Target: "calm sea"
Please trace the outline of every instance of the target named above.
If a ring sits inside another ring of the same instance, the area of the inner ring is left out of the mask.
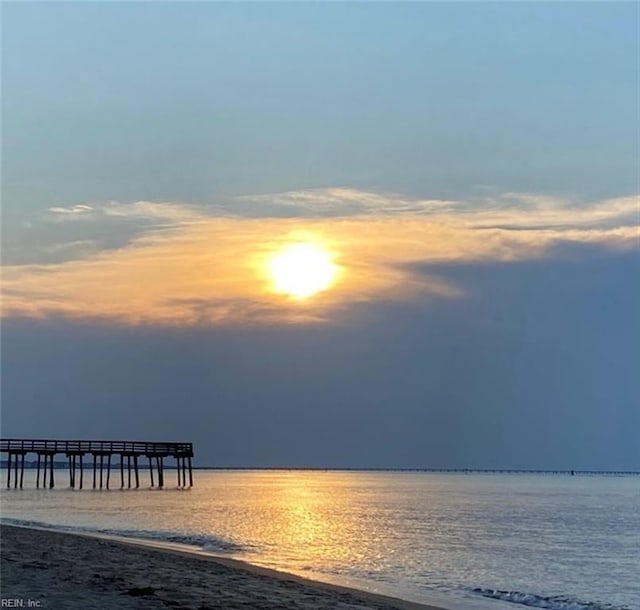
[[[4,522],[43,525],[190,545],[217,555],[224,555],[334,583],[344,584],[417,601],[436,603],[453,608],[546,608],[558,610],[640,609],[640,477],[618,477],[306,471],[196,471],[194,489],[84,491],[33,489],[34,471],[26,471],[24,490],[1,490],[1,514]],[[60,486],[67,473],[61,470],[56,473]]]

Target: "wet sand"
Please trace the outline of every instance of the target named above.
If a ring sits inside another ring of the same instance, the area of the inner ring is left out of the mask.
[[[48,608],[58,610],[182,609],[188,610],[438,610],[432,607],[338,586],[326,584],[255,566],[236,560],[199,555],[178,550],[152,548],[146,545],[73,534],[3,525],[0,529],[1,565],[0,577],[2,605],[7,606],[6,600],[20,600],[17,607]]]

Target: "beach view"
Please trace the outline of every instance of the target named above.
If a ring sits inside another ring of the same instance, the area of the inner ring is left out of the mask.
[[[0,607],[89,610],[640,610],[640,4],[633,2],[3,2],[2,7],[2,285],[0,383]]]

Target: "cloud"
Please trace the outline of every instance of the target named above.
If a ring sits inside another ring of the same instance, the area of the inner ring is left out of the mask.
[[[238,215],[234,202],[212,208],[170,203],[145,202],[93,204],[50,209],[50,214],[64,218],[90,217],[101,226],[134,227],[127,242],[114,249],[100,249],[90,240],[78,240],[51,248],[75,256],[68,260],[37,264],[3,266],[3,316],[41,317],[62,315],[74,319],[99,319],[126,324],[161,324],[176,325],[268,323],[316,323],[333,319],[340,312],[363,303],[392,300],[464,298],[465,287],[447,278],[440,265],[476,262],[510,262],[550,257],[564,244],[588,244],[602,248],[626,250],[639,247],[638,198],[626,197],[583,204],[543,195],[511,193],[469,201],[416,200],[399,196],[346,189],[320,189],[241,198],[243,215]],[[304,302],[295,301],[275,292],[266,269],[269,259],[290,242],[311,241],[322,245],[333,257],[341,272],[334,287]],[[287,215],[272,212],[277,207],[289,207]]]
[[[62,221],[74,220],[80,218],[84,220],[94,220],[102,218],[122,218],[144,220],[151,224],[155,224],[159,222],[169,222],[173,224],[179,224],[193,221],[202,218],[202,213],[198,211],[196,207],[180,203],[139,201],[131,203],[112,202],[107,203],[81,204],[72,205],[67,207],[52,207],[48,208],[49,217],[53,217],[55,220]]]
[[[345,188],[332,188],[288,192],[264,195],[238,197],[239,201],[253,203],[255,213],[279,207],[288,209],[291,215],[299,215],[341,217],[356,215],[387,216],[406,215],[427,216],[438,222],[453,221],[460,225],[476,227],[489,227],[493,226],[538,228],[572,226],[622,221],[626,223],[640,220],[640,199],[636,196],[623,197],[594,202],[577,202],[561,197],[528,193],[506,193],[488,197],[473,198],[462,201],[409,198],[393,193],[378,193]]]
[[[66,207],[50,207],[48,210],[49,213],[61,219],[69,220],[88,217],[94,210],[92,206],[84,204],[78,204]]]
[[[458,203],[454,201],[409,199],[394,193],[379,193],[347,188],[329,188],[325,189],[313,189],[261,195],[254,195],[237,197],[236,201],[252,205],[255,213],[281,208],[294,215],[325,216],[334,217],[367,214],[412,214],[435,213],[453,209]]]
[[[270,194],[238,196],[223,204],[198,206],[181,203],[140,201],[129,203],[109,202],[105,203],[79,204],[66,207],[52,207],[48,209],[49,216],[58,221],[91,220],[105,222],[124,219],[150,226],[175,226],[195,223],[215,217],[238,218],[298,218],[407,217],[424,217],[440,223],[479,228],[501,227],[506,228],[569,228],[589,225],[594,227],[628,225],[638,225],[640,218],[640,198],[636,196],[619,197],[593,202],[580,202],[556,196],[513,192],[458,201],[452,200],[407,198],[395,193],[380,193],[347,188],[325,188],[283,192]]]

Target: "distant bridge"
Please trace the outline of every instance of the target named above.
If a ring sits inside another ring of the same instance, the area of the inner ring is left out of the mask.
[[[588,470],[556,469],[552,470],[536,469],[485,469],[463,468],[377,468],[349,467],[333,467],[329,468],[319,467],[276,467],[270,466],[266,467],[254,466],[199,466],[194,468],[198,470],[231,471],[253,471],[257,470],[268,471],[297,471],[350,472],[417,473],[440,474],[504,474],[527,475],[554,475],[587,476],[610,476],[614,477],[631,476],[640,476],[640,471],[624,470]]]
[[[55,466],[54,457],[60,453],[68,458],[69,482],[71,488],[83,489],[84,456],[90,454],[93,474],[92,488],[110,488],[111,462],[113,456],[120,456],[120,488],[125,488],[125,457],[127,469],[127,488],[132,488],[132,472],[134,476],[135,489],[140,487],[139,457],[146,458],[152,488],[155,486],[154,471],[154,461],[158,488],[164,487],[164,458],[171,457],[175,459],[179,488],[193,487],[193,474],[192,459],[194,454],[192,443],[176,442],[81,440],[21,439],[0,439],[0,453],[8,454],[7,467],[7,488],[11,488],[13,468],[13,488],[22,488],[25,468],[25,454],[34,453],[37,458],[36,488],[40,487],[42,469],[42,486],[51,488],[55,486],[54,475]]]
[[[384,468],[375,470],[386,472],[415,472],[434,473],[457,474],[504,474],[535,475],[554,475],[587,476],[640,476],[640,471],[624,470],[588,470],[566,469],[486,469],[464,468]],[[344,470],[367,471],[372,469],[336,469],[339,470]]]

